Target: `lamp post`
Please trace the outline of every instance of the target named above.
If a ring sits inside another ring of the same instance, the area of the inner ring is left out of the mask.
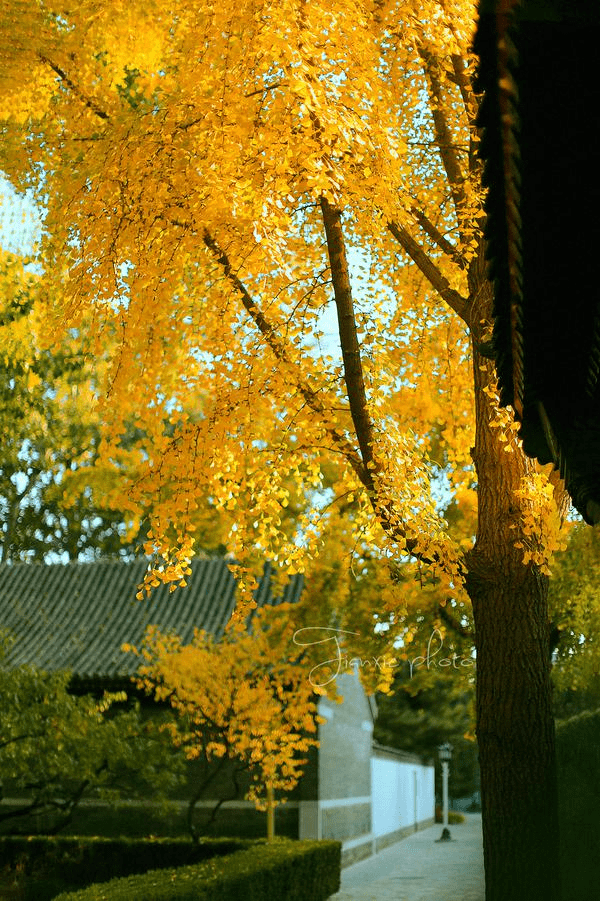
[[[453,746],[447,742],[439,746],[438,753],[442,768],[443,788],[443,828],[442,835],[440,840],[445,841],[451,838],[448,826],[448,786],[449,764],[452,757]]]

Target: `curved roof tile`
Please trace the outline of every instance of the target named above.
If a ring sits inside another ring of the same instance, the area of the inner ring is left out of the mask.
[[[147,599],[137,601],[136,594],[147,570],[148,562],[143,559],[130,562],[116,560],[48,565],[36,563],[4,564],[0,566],[0,627],[14,642],[5,655],[5,665],[33,664],[45,670],[69,669],[80,680],[127,678],[136,672],[136,658],[121,651],[122,643],[140,645],[147,626],[158,625],[163,631],[173,630],[186,642],[191,640],[195,628],[204,629],[218,637],[222,634],[235,606],[235,579],[226,562],[220,559],[194,559],[188,586],[171,593],[167,584],[157,587]],[[297,575],[288,580],[279,596],[272,596],[271,566],[267,563],[255,595],[258,606],[298,601],[303,587],[303,578]]]

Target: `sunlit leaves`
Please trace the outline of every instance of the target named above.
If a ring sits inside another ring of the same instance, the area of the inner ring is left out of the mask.
[[[157,564],[155,579],[183,582],[208,509],[219,514],[218,543],[247,565],[267,556],[294,571],[305,571],[322,552],[343,508],[357,549],[367,546],[386,559],[402,559],[407,547],[425,559],[434,559],[447,587],[459,590],[462,556],[475,532],[442,516],[449,503],[473,513],[474,408],[468,332],[484,330],[474,311],[484,279],[480,243],[482,212],[470,46],[476,6],[470,2],[386,3],[346,0],[333,4],[263,0],[159,4],[86,1],[66,7],[29,1],[10,4],[1,24],[19,37],[6,57],[6,78],[15,86],[23,69],[32,112],[25,120],[17,94],[7,91],[3,167],[17,185],[34,184],[46,221],[40,258],[46,289],[55,300],[45,319],[49,342],[68,324],[84,329],[93,354],[104,361],[99,378],[99,412],[103,425],[102,459],[114,467],[136,443],[136,475],[111,487],[111,503],[139,522],[142,510],[152,519],[144,550]],[[375,447],[366,473],[357,446],[341,364],[332,301],[331,265],[324,244],[322,197],[339,208],[350,264],[357,331]],[[558,542],[554,525],[541,536],[528,561],[544,567]],[[512,425],[490,395],[489,408],[501,445],[511,451]],[[393,233],[411,238],[428,262],[424,269]],[[516,500],[536,516],[537,482]],[[534,528],[524,517],[519,528],[529,534]],[[43,89],[33,84],[42,65]]]
[[[156,5],[86,2],[66,9],[30,2],[13,6],[24,38],[7,65],[9,74],[27,58],[45,66],[51,85],[47,109],[23,123],[16,105],[4,115],[17,140],[8,147],[6,167],[15,178],[36,179],[46,214],[45,259],[47,284],[66,284],[65,303],[56,309],[55,330],[65,320],[87,328],[95,352],[110,357],[100,411],[104,424],[103,458],[116,461],[128,428],[135,427],[144,464],[120,505],[152,507],[154,520],[145,550],[170,564],[176,582],[194,549],[195,518],[207,503],[222,514],[224,542],[239,559],[251,548],[298,571],[317,554],[330,517],[323,505],[324,466],[336,462],[338,484],[361,495],[355,526],[361,541],[384,546],[394,530],[419,536],[419,549],[431,548],[455,575],[457,560],[429,487],[435,468],[428,459],[432,435],[444,438],[444,466],[457,486],[465,481],[471,437],[465,333],[462,324],[443,316],[416,271],[398,256],[385,224],[392,219],[414,223],[416,206],[457,249],[476,213],[462,184],[460,223],[452,209],[427,99],[432,87],[422,60],[432,58],[452,136],[468,142],[470,128],[453,75],[452,54],[467,55],[473,22],[471,6],[375,4],[346,0],[335,5],[259,0],[192,7],[182,0],[165,9]],[[378,435],[381,491],[394,496],[394,512],[374,520],[361,481],[351,474],[352,430],[335,342],[317,334],[327,319],[331,294],[319,204],[322,194],[343,206],[347,240],[356,260],[356,306],[369,397]],[[464,288],[463,269],[433,246],[429,247],[450,284]],[[241,296],[237,278],[270,329],[268,341]],[[284,512],[290,503],[301,513],[293,530]]]
[[[135,652],[141,656],[140,685],[160,700],[168,700],[178,715],[178,722],[170,729],[173,740],[192,759],[203,755],[208,762],[227,756],[248,770],[251,780],[248,796],[260,806],[265,803],[267,787],[271,786],[281,801],[298,782],[309,749],[316,745],[316,699],[305,668],[297,664],[302,650],[293,644],[289,609],[264,610],[255,617],[252,632],[244,634],[232,629],[219,642],[205,632],[197,631],[192,644],[182,645],[177,636],[163,635],[154,628],[148,632],[144,646]]]
[[[86,335],[71,329],[49,350],[43,314],[49,301],[42,280],[28,269],[20,258],[9,254],[0,255],[0,341],[3,357],[0,379],[0,560],[77,559],[80,555],[118,553],[124,545],[134,539],[139,522],[118,504],[112,505],[116,487],[124,488],[127,471],[138,458],[136,452],[121,446],[116,459],[99,461],[100,426],[96,405],[98,385],[102,375],[102,364],[89,365]]]

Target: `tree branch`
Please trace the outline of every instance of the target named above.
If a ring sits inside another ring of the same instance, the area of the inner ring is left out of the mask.
[[[225,765],[231,758],[226,754],[220,758],[216,766],[211,767],[210,762],[205,755],[203,759],[204,772],[208,774],[197,786],[190,799],[187,806],[186,820],[188,831],[195,844],[199,841],[200,835],[194,823],[194,815],[197,804],[206,789],[216,778],[223,769]],[[205,743],[203,740],[203,746],[205,749]],[[215,810],[213,818],[216,814]]]
[[[339,219],[339,211],[329,208],[328,212],[332,217],[332,278],[339,308],[346,319],[344,326],[340,328],[340,336],[343,343],[342,351],[348,361],[348,379],[347,386],[353,422],[355,426],[362,458],[341,432],[331,425],[326,425],[328,414],[318,395],[296,375],[293,382],[309,408],[322,420],[325,429],[338,449],[347,459],[361,483],[368,492],[372,507],[382,527],[392,540],[402,543],[408,553],[428,565],[436,563],[436,554],[429,558],[418,550],[418,540],[407,537],[403,527],[390,514],[390,502],[378,496],[375,480],[377,469],[373,446],[373,428],[368,412],[363,382],[361,387],[357,366],[360,360],[355,321],[352,309],[349,277],[345,252],[339,256],[334,255],[343,248],[343,236]],[[222,269],[226,278],[241,298],[243,305],[279,363],[293,368],[284,343],[258,306],[234,270],[226,253],[206,229],[203,235],[203,243]],[[342,241],[341,248],[335,243]],[[455,292],[462,303],[463,299]],[[336,291],[335,280],[338,284]]]
[[[468,70],[466,61],[461,55],[453,54],[451,58],[452,62],[454,75],[452,79],[459,89],[470,125],[475,126],[476,121],[475,96],[473,92],[471,80],[468,74]]]
[[[464,179],[460,163],[452,145],[452,134],[446,120],[443,110],[444,101],[442,95],[442,88],[440,79],[437,72],[437,63],[431,54],[421,45],[418,50],[423,62],[425,74],[429,85],[430,101],[436,142],[448,181],[452,195],[456,215],[460,220],[460,209],[464,200],[463,184]]]
[[[419,244],[406,229],[395,222],[390,222],[387,227],[390,232],[415,263],[434,289],[438,292],[443,299],[460,317],[465,323],[469,325],[469,305],[467,299],[449,285],[448,281],[428,255],[423,250]]]
[[[39,738],[43,736],[45,732],[41,732],[33,733],[28,733],[22,734],[0,741],[0,749],[3,749],[9,745],[25,740]]]
[[[240,296],[244,307],[278,361],[287,366],[292,366],[284,343],[251,296],[243,283],[234,271],[228,256],[206,229],[203,236],[203,243],[221,267],[228,281]],[[307,405],[322,420],[324,427],[336,446],[349,462],[362,483],[365,479],[365,468],[355,449],[347,440],[341,432],[332,425],[326,425],[327,413],[316,391],[296,376],[294,380],[297,389]]]
[[[39,53],[38,57],[40,61],[49,66],[70,89],[83,103],[89,109],[98,117],[105,121],[109,121],[110,117],[96,102],[85,95],[70,78],[65,71],[43,54]]]
[[[458,267],[463,270],[467,270],[467,264],[461,255],[457,247],[448,240],[421,210],[416,207],[411,207],[410,211],[419,225],[423,230],[446,255],[449,256]]]
[[[20,817],[24,817],[30,814],[43,810],[46,806],[45,802],[34,799],[29,803],[21,807],[8,810],[2,809],[0,811],[0,822],[12,819],[16,819]]]
[[[342,227],[340,210],[332,207],[324,196],[321,200],[321,208],[325,230],[330,267],[335,299],[347,394],[356,436],[358,441],[365,470],[366,481],[364,483],[368,490],[374,491],[373,473],[375,469],[373,424],[369,413],[363,374],[361,356],[356,327],[356,323]]]
[[[474,92],[471,78],[466,60],[462,56],[454,54],[452,58],[454,76],[452,80],[459,87],[469,125],[469,170],[471,174],[481,169],[481,161],[478,154],[478,142],[477,119],[479,108],[479,98]]]
[[[403,543],[408,553],[427,564],[437,562],[417,550],[418,542],[408,537],[405,528],[391,514],[391,499],[382,497],[377,485],[377,476],[380,469],[374,450],[374,429],[368,408],[352,296],[340,211],[330,205],[326,198],[321,198],[321,206],[326,234],[331,273],[338,318],[338,323],[344,368],[345,382],[354,426],[362,457],[364,474],[361,480],[368,493],[373,510],[386,534],[393,540]]]
[[[62,802],[58,801],[53,804],[54,807],[62,812],[63,816],[49,831],[50,836],[56,834],[68,824],[72,819],[74,811],[83,797],[90,783],[90,779],[86,779],[81,782],[77,788],[73,790],[71,796]]]
[[[217,815],[222,805],[228,801],[233,801],[238,799],[241,794],[241,786],[238,779],[238,773],[246,772],[249,768],[248,764],[233,768],[230,775],[231,775],[234,791],[232,795],[219,799],[212,809],[211,814],[205,825],[205,830],[208,830],[209,828],[216,820]]]

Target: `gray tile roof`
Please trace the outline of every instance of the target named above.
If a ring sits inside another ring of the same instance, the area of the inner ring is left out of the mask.
[[[192,562],[192,574],[188,579],[188,586],[171,593],[168,586],[162,585],[154,590],[148,599],[136,600],[136,594],[147,568],[147,560],[129,562],[106,560],[96,562],[47,565],[35,563],[4,564],[0,566],[0,630],[8,632],[13,641],[5,659],[5,665],[33,664],[47,670],[69,669],[78,679],[106,681],[131,676],[137,667],[135,658],[120,651],[124,642],[139,646],[147,625],[157,625],[163,630],[174,630],[186,642],[192,638],[194,628],[202,628],[217,636],[222,633],[235,605],[235,580],[225,561],[220,559],[197,559]],[[259,607],[269,603],[296,602],[299,598],[304,584],[301,576],[292,577],[286,584],[280,596],[273,598],[271,592],[271,566],[267,563],[255,597]]]

